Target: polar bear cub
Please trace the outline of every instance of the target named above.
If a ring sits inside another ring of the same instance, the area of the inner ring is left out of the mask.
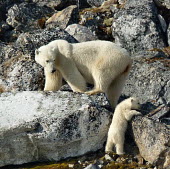
[[[113,116],[112,122],[109,129],[108,133],[107,144],[106,142],[105,152],[113,151],[112,150],[114,144],[116,148],[116,153],[120,155],[123,154],[124,154],[124,143],[125,133],[127,128],[128,122],[134,115],[140,115],[142,114],[134,109],[140,109],[140,105],[138,99],[131,97],[123,101],[117,105]]]
[[[35,51],[35,59],[38,63],[44,67],[45,75],[46,77],[45,90],[49,90],[53,91],[59,89],[61,85],[61,78],[62,76],[69,85],[73,91],[78,92],[86,93],[90,95],[92,94],[96,94],[100,92],[105,92],[112,106],[115,107],[124,85],[126,79],[129,73],[132,64],[132,60],[126,50],[120,47],[114,43],[107,41],[99,41],[101,40],[71,44],[64,40],[54,40],[48,44],[41,47]],[[90,91],[86,91],[86,83],[94,84],[94,88]],[[52,74],[56,73],[56,70],[58,72],[53,81],[49,79],[53,78]]]

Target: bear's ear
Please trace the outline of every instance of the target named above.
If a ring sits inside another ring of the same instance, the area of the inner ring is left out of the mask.
[[[35,51],[35,55],[38,55],[40,52],[37,48]]]
[[[66,57],[70,58],[72,50],[72,45],[65,40],[59,40],[57,45],[58,45],[59,52]]]

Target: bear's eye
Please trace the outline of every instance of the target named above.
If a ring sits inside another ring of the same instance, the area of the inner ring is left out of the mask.
[[[49,63],[49,60],[46,60],[47,63]]]

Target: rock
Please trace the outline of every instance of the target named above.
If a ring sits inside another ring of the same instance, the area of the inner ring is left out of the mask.
[[[144,114],[148,113],[152,110],[161,105],[166,105],[167,107],[170,103],[170,99],[169,101],[170,95],[169,96],[170,90],[170,85],[169,76],[170,72],[169,65],[170,63],[168,58],[154,57],[147,55],[144,58],[144,55],[140,55],[142,56],[137,56],[133,58],[133,63],[132,68],[130,72],[129,78],[127,79],[125,87],[122,93],[126,95],[127,96],[133,96],[139,98],[141,103],[143,104],[141,109],[145,111]]]
[[[97,165],[93,164],[91,164],[86,167],[84,168],[87,169],[100,169]]]
[[[161,25],[163,31],[166,32],[167,30],[167,25],[164,18],[160,15],[158,15],[159,21]]]
[[[98,37],[98,39],[103,40],[107,40],[112,41],[113,39],[111,30],[111,26],[113,21],[113,15],[110,9],[110,7],[106,8],[89,8],[85,9],[80,12],[80,16],[81,20],[80,20],[79,24],[85,26],[92,31],[92,33]]]
[[[115,37],[115,42],[119,44],[128,50],[132,53],[136,53],[140,51],[146,50],[154,48],[162,48],[166,46],[166,38],[162,31],[161,25],[156,23],[159,23],[157,9],[153,1],[151,0],[142,0],[144,1],[136,0],[127,0],[124,8],[120,9],[118,12],[114,12],[114,17],[115,19],[112,26],[112,32],[114,39]]]
[[[6,90],[7,91],[17,91],[34,90],[32,91],[39,90],[43,90],[44,86],[44,73],[43,68],[34,61],[34,55],[35,49],[40,47],[40,46],[44,45],[53,40],[58,39],[64,39],[70,42],[75,42],[77,41],[73,38],[66,32],[58,28],[57,29],[53,29],[47,30],[48,29],[34,31],[21,34],[17,40],[17,42],[12,46],[10,45],[0,44],[1,53],[0,54],[0,63],[2,63],[0,66],[0,86]]]
[[[6,44],[1,42],[0,45],[0,52],[1,50],[0,55],[0,64],[1,64],[5,61],[11,58],[12,56],[13,58],[16,54],[16,52],[14,52],[15,50],[13,46],[11,45],[6,45]],[[2,72],[1,68],[2,68],[1,66],[0,69],[1,70],[0,73],[1,71],[0,75]]]
[[[126,3],[126,0],[118,0],[118,3],[121,4],[121,5]]]
[[[168,37],[168,43],[170,47],[170,24],[167,31]]]
[[[45,6],[45,5],[52,8],[56,8],[59,9],[65,7],[63,6],[67,4],[66,3],[69,1],[67,0],[33,0],[31,1],[41,6]]]
[[[168,160],[170,159],[170,147],[169,149],[170,143],[170,132],[167,126],[158,122],[156,122],[152,120],[145,117],[139,116],[137,117],[135,117],[132,121],[132,128],[134,136],[135,141],[139,149],[139,151],[142,157],[147,161],[152,164],[161,167],[159,168],[167,167]]]
[[[166,6],[166,8],[170,9],[170,1],[168,0],[164,0],[164,4],[163,2],[164,6]]]
[[[36,49],[43,45],[47,44],[52,41],[58,39],[62,39],[66,40],[71,43],[73,43],[77,42],[74,38],[65,31],[59,28],[48,29],[38,30],[37,30],[24,33],[21,34],[18,38],[15,45],[20,46],[24,49],[23,52],[24,52],[31,57],[35,58],[34,57],[34,55],[35,49]]]
[[[100,106],[102,100],[96,101],[96,96],[88,96],[84,94],[80,94],[71,92],[36,92],[24,91],[26,92],[10,93],[2,93],[0,96],[0,156],[0,166],[15,164],[20,164],[38,161],[58,161],[66,158],[79,156],[89,152],[95,151],[103,147],[103,145],[106,140],[107,131],[109,126],[111,114],[110,112]],[[93,99],[95,100],[95,104],[94,103]]]
[[[164,6],[168,9],[170,9],[170,1],[168,0],[154,0],[155,3],[160,7],[164,7]]]
[[[44,6],[40,6],[34,3],[29,3],[23,2],[25,3],[17,4],[13,5],[8,11],[7,18],[6,22],[10,25],[17,30],[21,32],[22,31],[23,33],[23,29],[25,31],[30,31],[30,29],[34,29],[38,28],[37,24],[37,20],[43,18],[41,17],[46,17],[54,12],[54,10],[48,7]]]
[[[112,156],[111,158],[109,154],[105,154],[105,159],[109,161],[113,161],[113,159]]]
[[[77,24],[71,24],[73,25],[69,25],[65,30],[78,41],[81,42],[89,41],[93,40],[97,40],[97,37],[91,32],[92,31],[87,28],[87,27]]]
[[[106,0],[87,0],[87,3],[92,6],[98,7],[102,5],[102,3]]]
[[[49,18],[46,22],[46,27],[48,28],[52,28],[59,27],[63,29],[64,29],[70,24],[78,22],[78,13],[77,6],[75,5],[71,5],[73,6],[70,6],[64,9],[63,10],[56,13]]]
[[[16,3],[20,2],[20,0],[6,0],[4,1],[0,1],[0,21],[7,19],[6,18],[6,11],[7,13],[6,9],[10,7],[8,6],[12,6],[15,2]]]
[[[57,10],[61,10],[71,5],[77,5],[79,9],[80,8],[84,8],[89,7],[89,6],[86,0],[81,1],[75,0],[32,0],[32,1],[37,3],[42,6],[46,5],[46,6],[54,8]]]

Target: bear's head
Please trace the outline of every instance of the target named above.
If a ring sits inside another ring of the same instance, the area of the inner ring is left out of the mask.
[[[40,47],[39,49],[35,50],[35,61],[40,64],[40,65],[44,67],[45,71],[47,71],[53,73],[57,70],[57,65],[59,65],[60,60],[59,58],[61,57],[70,58],[71,55],[72,45],[65,40],[54,40],[48,44]]]
[[[39,48],[40,49],[35,50],[35,61],[41,65],[42,66],[43,66],[46,71],[53,73],[56,71],[56,48],[52,47],[47,46],[49,45],[45,45]]]

